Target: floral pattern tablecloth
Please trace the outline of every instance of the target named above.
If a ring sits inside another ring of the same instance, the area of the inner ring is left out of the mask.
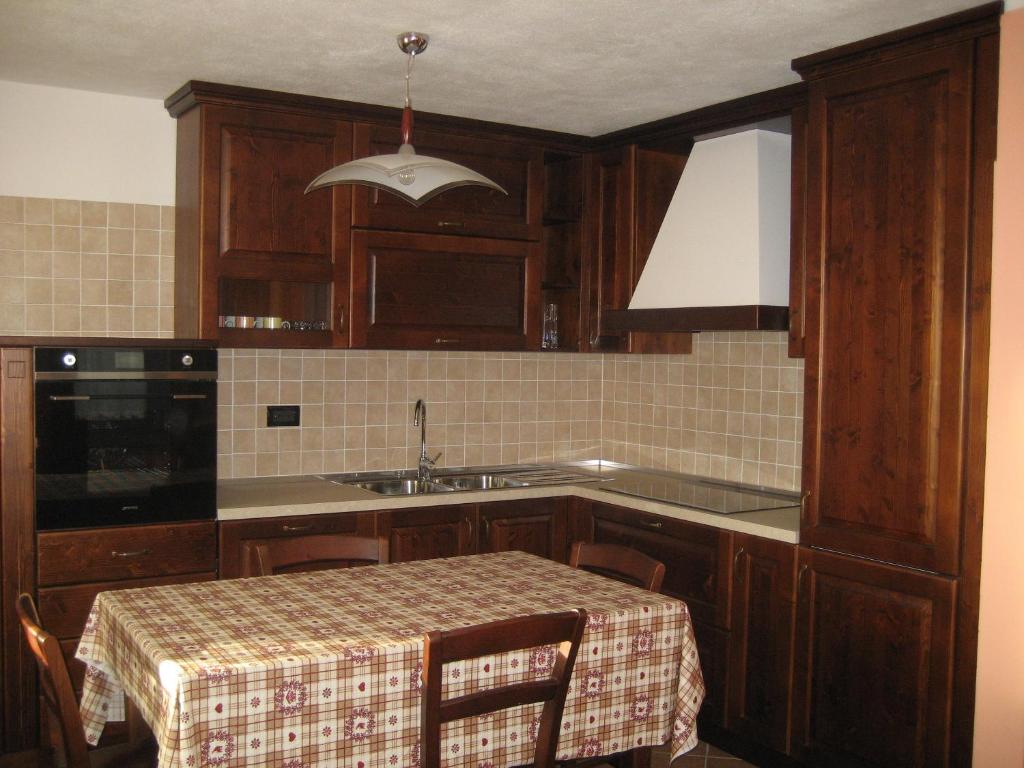
[[[695,719],[705,692],[688,610],[682,602],[517,551],[407,563],[99,593],[76,655],[88,665],[81,707],[87,739],[95,744],[107,719],[120,719],[123,691],[134,701],[158,740],[160,768],[238,766],[387,768],[419,765],[420,680],[424,633],[533,613],[585,607],[590,616],[570,685],[559,745],[559,759],[599,755],[671,741],[673,757],[696,746]],[[447,765],[493,768],[530,762],[540,708],[536,704],[448,725],[441,744]],[[447,665],[445,697],[551,670],[553,648],[548,647]]]

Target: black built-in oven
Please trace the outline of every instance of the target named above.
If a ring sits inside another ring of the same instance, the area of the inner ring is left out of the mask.
[[[46,530],[211,519],[216,517],[216,350],[179,348],[55,347],[35,350],[36,511],[37,529]]]

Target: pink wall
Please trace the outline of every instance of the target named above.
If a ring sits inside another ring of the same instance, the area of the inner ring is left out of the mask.
[[[997,160],[995,171],[992,312],[983,545],[974,754],[975,767],[1024,767],[1024,543],[1024,343],[1024,200],[1024,8],[1018,0],[1015,9],[1003,15],[1001,35]]]

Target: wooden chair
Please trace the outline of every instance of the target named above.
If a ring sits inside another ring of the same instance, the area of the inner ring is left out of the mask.
[[[443,723],[537,702],[544,702],[533,763],[536,768],[553,768],[568,685],[586,622],[586,611],[575,611],[521,617],[443,632],[435,631],[425,635],[424,649],[421,726],[421,768],[439,768],[441,727]],[[442,701],[443,667],[445,663],[558,643],[557,656],[550,677],[498,687]]]
[[[387,538],[365,537],[327,534],[275,539],[247,543],[244,560],[245,576],[263,576],[287,573],[312,571],[388,562],[389,556]]]
[[[653,592],[660,591],[665,571],[664,564],[632,548],[611,544],[595,544],[578,541],[573,544],[569,565],[575,568],[580,568],[613,578]]]
[[[40,687],[50,729],[51,744],[62,753],[64,764],[69,768],[141,768],[155,765],[155,744],[147,741],[90,750],[86,741],[77,701],[73,690],[65,660],[58,639],[41,627],[36,607],[30,595],[23,593],[17,598],[16,609],[28,645],[39,667]]]

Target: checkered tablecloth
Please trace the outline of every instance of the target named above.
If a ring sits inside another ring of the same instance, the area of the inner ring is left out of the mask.
[[[238,766],[387,768],[419,765],[420,679],[424,633],[533,613],[584,608],[590,616],[570,685],[558,751],[559,759],[605,754],[671,741],[673,757],[696,746],[695,719],[705,691],[686,604],[519,551],[298,574],[116,591],[98,594],[76,655],[88,664],[81,711],[88,741],[95,744],[105,724],[119,708],[122,690],[133,700],[158,739],[160,768]],[[540,706],[533,705],[449,725],[441,744],[448,766],[496,767],[521,764],[531,760]],[[446,666],[445,697],[550,671],[554,651],[549,646]]]

